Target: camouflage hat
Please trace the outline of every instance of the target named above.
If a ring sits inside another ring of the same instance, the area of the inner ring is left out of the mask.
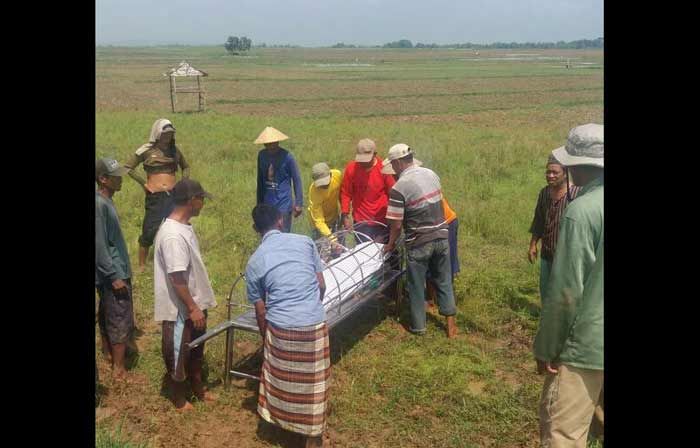
[[[568,136],[566,145],[553,150],[552,153],[556,159],[560,161],[562,165],[567,167],[584,165],[595,166],[600,168],[604,168],[604,125],[590,123],[572,128]]]

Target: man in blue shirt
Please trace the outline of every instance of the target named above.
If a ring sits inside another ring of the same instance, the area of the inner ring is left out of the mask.
[[[330,383],[330,352],[325,311],[322,301],[326,288],[322,272],[323,266],[314,242],[306,236],[282,232],[283,218],[280,212],[272,205],[260,204],[253,209],[254,228],[262,237],[261,243],[248,262],[246,269],[247,297],[254,306],[259,329],[264,341],[264,356],[258,401],[258,412],[263,419],[284,429],[298,433],[306,437],[307,446],[321,446],[327,410],[328,390]]]
[[[268,204],[276,207],[282,215],[283,219],[282,232],[291,232],[292,214],[297,218],[302,213],[303,201],[302,184],[299,169],[293,156],[289,151],[279,146],[279,142],[290,138],[273,127],[266,127],[253,143],[264,144],[265,148],[259,151],[258,157],[257,188],[257,204]],[[292,198],[292,182],[294,191],[294,202]]]

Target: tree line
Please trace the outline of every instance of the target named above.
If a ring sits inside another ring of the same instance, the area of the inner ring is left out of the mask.
[[[333,48],[447,48],[470,49],[571,49],[600,48],[604,48],[604,38],[600,37],[592,40],[584,39],[567,42],[563,41],[553,42],[527,42],[523,43],[513,42],[497,42],[489,44],[461,43],[446,44],[426,43],[417,43],[414,45],[409,39],[404,39],[375,46],[358,46],[341,42],[330,47]]]

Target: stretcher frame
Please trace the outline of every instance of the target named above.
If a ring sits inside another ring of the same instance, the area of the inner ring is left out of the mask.
[[[392,296],[396,304],[397,317],[400,313],[400,304],[403,293],[402,277],[405,273],[403,245],[397,242],[395,251],[390,257],[384,257],[382,249],[383,245],[375,241],[368,235],[355,229],[360,225],[369,224],[387,227],[386,224],[375,221],[363,221],[354,225],[351,230],[340,230],[332,233],[336,241],[349,234],[353,235],[356,242],[360,242],[360,237],[366,241],[370,241],[378,246],[377,256],[383,256],[381,268],[366,276],[362,270],[362,264],[358,262],[357,266],[353,272],[344,274],[352,276],[359,270],[361,274],[360,286],[350,295],[341,299],[343,292],[340,287],[341,283],[331,269],[338,291],[336,299],[335,295],[329,302],[333,304],[325,310],[329,331],[342,322],[371,301],[379,302],[381,297],[386,297],[385,291],[395,284]],[[254,333],[259,333],[254,306],[248,303],[245,293],[236,300],[235,293],[241,281],[245,279],[245,273],[239,273],[234,280],[227,298],[227,319],[187,345],[192,349],[214,337],[225,332],[226,336],[224,371],[224,386],[229,387],[231,375],[238,377],[259,381],[259,377],[248,373],[233,370],[235,333],[236,330]],[[351,250],[347,249],[337,258],[329,262],[329,266],[336,264],[344,257],[357,257]],[[317,246],[322,243],[329,244],[330,239],[326,236],[316,240]],[[234,319],[230,318],[234,307],[241,310]]]

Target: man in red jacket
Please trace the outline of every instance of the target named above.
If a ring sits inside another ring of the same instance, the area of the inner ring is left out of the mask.
[[[370,139],[366,138],[359,141],[357,145],[355,160],[348,163],[344,171],[340,194],[342,221],[345,229],[349,230],[353,227],[349,213],[352,204],[352,219],[356,224],[365,221],[375,221],[386,224],[386,214],[389,193],[395,182],[393,176],[381,173],[382,161],[377,155],[375,142]],[[388,240],[389,232],[386,226],[368,222],[357,226],[356,230],[379,242],[386,243]],[[362,235],[358,235],[359,239],[365,240]]]

